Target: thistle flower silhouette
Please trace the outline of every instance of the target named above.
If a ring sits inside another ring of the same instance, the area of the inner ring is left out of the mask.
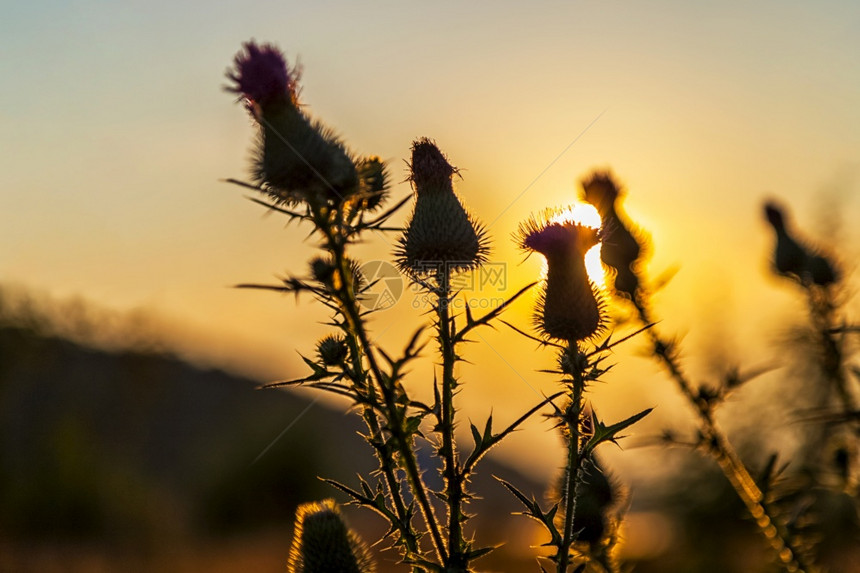
[[[356,199],[360,201],[360,207],[369,211],[375,210],[385,202],[388,193],[387,174],[383,161],[378,157],[373,156],[357,162],[356,168],[357,168],[361,185]]]
[[[333,499],[327,499],[320,502],[303,504],[297,509],[294,538],[288,563],[288,573],[371,573],[374,568],[364,544],[346,524]]]
[[[239,94],[248,101],[249,105],[263,107],[267,107],[288,102],[297,104],[297,84],[300,74],[298,70],[290,70],[283,54],[276,46],[267,43],[258,46],[253,40],[243,44],[244,52],[239,52],[234,59],[235,70],[226,72],[227,77],[235,83],[235,87],[226,87],[227,91]]]
[[[764,208],[766,219],[774,230],[776,237],[776,242],[773,261],[775,271],[779,274],[793,278],[803,283],[810,283],[820,286],[830,285],[838,281],[838,272],[832,262],[826,257],[801,244],[789,231],[782,208],[772,202],[766,202]]]
[[[234,85],[225,87],[227,91],[238,94],[246,101],[249,111],[261,126],[260,142],[255,154],[254,177],[277,202],[289,204],[301,202],[340,204],[347,198],[359,191],[359,176],[354,162],[342,143],[331,131],[308,118],[300,108],[297,96],[299,73],[296,69],[290,69],[282,52],[272,44],[259,45],[252,40],[243,44],[243,50],[236,55],[233,69],[225,73]]]
[[[611,543],[609,537],[613,534],[616,508],[620,495],[620,487],[603,468],[596,455],[583,462],[582,479],[576,489],[576,514],[572,525],[577,534],[577,541],[588,543],[591,548],[590,553],[596,554],[599,545]],[[548,496],[553,503],[561,502],[564,485],[564,475],[562,474]],[[564,510],[562,506],[554,521],[560,526],[564,521]]]
[[[572,222],[545,222],[552,213],[548,213],[543,219],[532,218],[521,224],[516,239],[523,250],[538,252],[547,259],[547,275],[537,312],[537,325],[548,337],[572,342],[587,339],[598,333],[603,326],[602,303],[588,277],[584,260],[585,253],[598,242],[598,231]]]
[[[434,142],[426,138],[420,138],[413,143],[410,179],[415,189],[416,201],[413,213],[405,231],[400,240],[397,252],[398,263],[402,270],[411,274],[422,274],[436,271],[441,265],[453,272],[476,268],[486,260],[488,247],[484,229],[466,211],[453,189],[452,177],[459,172],[450,163]]]
[[[349,352],[345,337],[337,335],[328,335],[317,343],[317,354],[324,365],[329,366],[334,366],[341,365],[346,361]]]
[[[601,261],[610,268],[615,292],[633,299],[639,287],[639,279],[635,267],[642,253],[642,246],[624,219],[620,211],[619,199],[622,194],[621,189],[610,171],[596,171],[582,179],[583,198],[597,209],[601,217],[602,227]]]

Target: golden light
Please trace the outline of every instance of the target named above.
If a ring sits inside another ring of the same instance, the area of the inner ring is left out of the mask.
[[[598,212],[595,207],[587,203],[574,203],[563,210],[551,219],[552,222],[560,223],[567,222],[574,222],[592,228],[600,228],[601,224],[601,220]],[[600,250],[601,246],[599,242],[598,244],[585,253],[585,263],[587,272],[590,280],[601,288],[605,288],[605,279],[603,267],[600,258]]]

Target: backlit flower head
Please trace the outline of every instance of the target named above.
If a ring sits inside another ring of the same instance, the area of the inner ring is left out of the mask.
[[[346,573],[371,573],[375,568],[367,548],[358,536],[345,522],[340,510],[332,499],[327,499],[320,502],[301,504],[297,510],[294,537],[287,566],[288,573],[305,573],[331,571]]]
[[[521,224],[517,234],[517,241],[522,249],[543,254],[547,263],[547,274],[543,291],[536,310],[536,325],[547,337],[572,342],[587,339],[599,333],[603,326],[602,303],[587,274],[584,258],[586,252],[600,241],[597,230],[572,222],[549,222],[554,213],[550,211],[540,218],[532,218]]]
[[[275,45],[266,43],[261,45],[252,40],[243,44],[243,50],[236,54],[234,61],[234,69],[227,71],[227,76],[235,85],[226,87],[228,91],[239,94],[255,105],[264,107],[273,102],[295,102],[297,81],[299,76],[298,71],[289,69],[284,55]]]

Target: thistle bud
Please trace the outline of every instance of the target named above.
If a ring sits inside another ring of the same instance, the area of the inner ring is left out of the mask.
[[[236,55],[234,62],[235,70],[228,70],[227,76],[235,85],[227,87],[228,91],[240,94],[254,117],[261,126],[261,139],[255,154],[254,177],[277,202],[290,204],[305,201],[316,204],[323,202],[338,205],[358,190],[358,176],[354,163],[340,140],[329,130],[308,118],[300,108],[297,97],[299,73],[294,69],[290,69],[282,52],[271,44],[259,45],[252,41],[243,44],[244,51]]]
[[[793,278],[805,284],[811,283],[820,286],[827,286],[838,281],[839,274],[832,262],[825,256],[813,251],[799,242],[789,231],[782,208],[773,202],[767,202],[764,207],[765,217],[773,229],[776,236],[776,242],[773,261],[774,270],[779,274]]]
[[[572,342],[587,339],[599,332],[603,322],[601,302],[598,298],[594,287],[588,278],[584,260],[585,253],[598,242],[598,234],[596,230],[570,222],[558,223],[544,223],[532,219],[520,225],[519,242],[523,250],[539,252],[547,259],[547,275],[536,318],[537,325],[548,337]]]
[[[575,513],[573,523],[573,528],[577,533],[576,541],[586,542],[593,548],[606,543],[608,535],[612,532],[619,494],[618,487],[604,472],[598,460],[593,457],[583,461],[582,479],[577,485],[575,493]],[[560,493],[564,488],[565,476],[561,475],[555,491],[550,492],[549,498],[553,501],[559,501],[561,497]],[[562,504],[561,509],[556,516],[556,521],[559,525],[564,523],[564,513]]]
[[[417,275],[443,266],[451,271],[468,270],[475,268],[484,262],[488,250],[484,231],[466,211],[454,191],[451,177],[458,172],[431,140],[425,138],[415,141],[412,148],[411,178],[415,191],[416,201],[413,213],[406,229],[400,240],[397,254],[400,267],[407,272]]]
[[[623,191],[611,173],[607,171],[595,171],[581,181],[584,200],[593,205],[601,215],[602,229],[601,262],[611,270],[609,274],[616,292],[633,299],[639,287],[639,280],[636,268],[642,253],[642,246],[620,213],[620,199]]]
[[[381,205],[387,197],[388,185],[388,176],[384,164],[380,158],[375,156],[364,159],[357,163],[356,167],[360,184],[360,190],[356,198],[362,208],[372,211]]]
[[[322,363],[328,366],[335,366],[343,364],[348,355],[348,348],[344,337],[336,335],[328,335],[317,343],[317,353]]]
[[[342,281],[341,275],[334,263],[329,257],[319,256],[313,258],[310,262],[311,276],[328,290],[335,290],[341,287]],[[360,269],[357,261],[348,258],[348,267],[347,271],[349,275],[347,279],[352,281],[353,289],[355,293],[360,293],[367,283],[366,279]]]
[[[315,280],[322,284],[330,287],[333,281],[334,273],[336,269],[334,264],[329,258],[323,257],[315,257],[310,262],[311,274]]]
[[[366,548],[357,535],[346,524],[333,499],[328,499],[320,502],[303,504],[297,509],[294,538],[288,563],[288,573],[359,573],[372,572],[374,568]]]

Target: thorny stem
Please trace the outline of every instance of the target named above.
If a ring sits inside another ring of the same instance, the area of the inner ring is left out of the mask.
[[[364,406],[362,414],[371,435],[375,450],[384,476],[390,499],[392,500],[398,520],[397,528],[402,536],[408,553],[412,555],[420,554],[417,537],[410,526],[410,521],[401,490],[401,483],[395,474],[394,468],[389,462],[391,449],[384,439],[377,415],[371,406]],[[348,328],[347,344],[349,344],[355,383],[373,399],[375,388],[373,384],[368,384],[366,372],[363,362],[363,352],[355,330]],[[343,268],[339,262],[346,260],[344,247],[335,248],[336,243],[333,234],[328,240],[328,244],[332,246],[339,269]],[[418,572],[417,567],[412,570]]]
[[[576,342],[572,340],[563,352],[567,354],[566,360],[570,364],[571,374],[573,378],[569,396],[571,401],[565,414],[565,418],[568,434],[568,446],[565,481],[563,495],[565,506],[565,514],[562,543],[559,549],[558,573],[566,573],[568,569],[570,548],[575,540],[573,531],[576,508],[576,496],[578,486],[582,479],[583,458],[582,453],[582,416],[584,385],[583,371],[584,363]]]
[[[760,531],[775,552],[785,570],[794,573],[812,572],[816,570],[804,562],[798,551],[790,542],[779,520],[767,506],[762,492],[715,419],[712,404],[696,395],[691,383],[681,369],[676,356],[671,351],[671,345],[660,337],[654,328],[650,328],[647,332],[654,346],[654,352],[676,382],[682,394],[694,408],[700,421],[703,434],[708,443],[708,449],[752,517]],[[641,321],[645,324],[653,323],[641,301],[634,301]]]
[[[454,366],[456,359],[454,343],[452,339],[452,327],[449,306],[451,294],[450,283],[450,270],[446,264],[437,273],[438,293],[437,304],[438,326],[443,368],[442,383],[442,403],[440,424],[442,437],[442,446],[441,451],[444,462],[445,493],[448,510],[448,542],[449,558],[446,564],[451,572],[466,572],[468,565],[468,559],[464,551],[462,524],[462,508],[464,493],[460,476],[460,470],[454,435],[455,423],[455,413],[453,403],[454,390],[457,383],[454,376]]]
[[[393,468],[389,462],[390,456],[390,447],[385,443],[376,413],[371,406],[365,406],[362,413],[364,421],[368,427],[386,484],[390,498],[393,502],[398,521],[397,525],[409,555],[416,555],[420,554],[417,537],[411,528],[406,505],[401,492],[400,482],[396,476]],[[356,383],[361,384],[372,399],[375,389],[372,384],[366,384],[367,380],[366,373],[363,366],[363,355],[360,344],[354,333],[350,330],[347,340],[350,347],[350,354],[353,363],[352,367],[357,379]],[[419,569],[413,567],[413,572],[417,573]]]
[[[372,374],[381,391],[389,420],[389,428],[404,465],[408,481],[418,503],[427,526],[435,549],[442,562],[447,561],[447,554],[437,521],[427,494],[414,453],[409,444],[410,438],[406,435],[401,414],[397,404],[394,388],[385,382],[385,378],[375,356],[360,314],[352,280],[344,280],[351,277],[351,272],[343,243],[328,224],[316,225],[325,235],[329,249],[335,257],[335,264],[340,277],[339,284],[335,285],[342,308],[342,312],[347,321],[348,328],[355,333],[367,359]],[[381,464],[385,467],[388,462]]]

